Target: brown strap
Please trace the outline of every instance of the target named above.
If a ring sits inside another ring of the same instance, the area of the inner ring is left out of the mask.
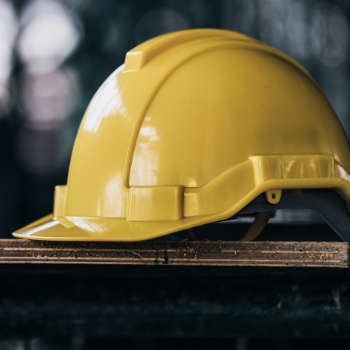
[[[252,241],[256,239],[260,234],[266,225],[268,221],[274,213],[273,211],[268,211],[270,212],[262,212],[257,214],[254,221],[251,225],[248,230],[240,240],[241,241]]]

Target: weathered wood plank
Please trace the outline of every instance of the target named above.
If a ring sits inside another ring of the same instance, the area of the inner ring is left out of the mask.
[[[0,239],[0,264],[77,264],[140,265],[163,265],[186,266],[252,266],[261,267],[265,266],[286,267],[320,267],[349,268],[348,244],[341,242],[255,242],[219,241],[151,241],[132,243],[70,243],[44,242],[14,239]]]

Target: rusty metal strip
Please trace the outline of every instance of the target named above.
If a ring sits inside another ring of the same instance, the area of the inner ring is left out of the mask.
[[[161,265],[194,266],[245,266],[306,267],[318,267],[349,268],[348,244],[341,242],[250,242],[228,241],[152,241],[133,243],[70,243],[44,242],[14,239],[0,239],[0,264],[91,264],[126,265]]]

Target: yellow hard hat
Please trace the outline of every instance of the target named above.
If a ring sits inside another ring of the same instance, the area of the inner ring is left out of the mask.
[[[267,207],[276,209],[290,189],[330,189],[340,197],[346,211],[350,200],[350,152],[344,132],[336,115],[317,85],[306,70],[288,56],[249,37],[232,31],[207,29],[181,31],[159,36],[143,43],[127,53],[124,64],[111,74],[97,91],[86,111],[77,134],[71,158],[67,186],[56,186],[53,213],[13,233],[17,237],[32,239],[62,241],[133,241],[149,239],[201,225],[226,219],[238,214],[257,198],[264,196]]]

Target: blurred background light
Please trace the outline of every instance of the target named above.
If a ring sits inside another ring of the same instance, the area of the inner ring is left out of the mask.
[[[9,92],[9,80],[12,67],[12,59],[13,47],[17,31],[17,20],[13,6],[11,2],[7,0],[0,0],[0,117],[6,113],[2,113],[8,110],[9,100],[10,99]]]
[[[327,66],[333,67],[341,64],[347,59],[348,55],[348,51],[349,29],[347,20],[344,15],[337,6],[331,6],[323,7],[323,14],[327,29],[326,35],[326,39],[323,46],[321,56],[321,62]]]
[[[282,2],[286,5],[287,13],[284,30],[286,34],[285,38],[286,40],[283,45],[283,49],[290,46],[290,51],[293,56],[299,60],[305,59],[307,54],[307,35],[304,35],[308,32],[309,28],[307,23],[307,19],[306,6],[305,2],[297,1],[290,1]]]
[[[74,109],[76,101],[79,100],[79,82],[75,74],[67,69],[61,68],[49,73],[37,75],[29,73],[25,73],[23,77],[21,87],[23,106],[26,117],[18,135],[18,152],[20,164],[30,173],[40,175],[53,174],[66,158],[66,154],[62,154],[62,150],[69,154],[70,148],[67,149],[64,144],[65,130],[64,126],[67,118]],[[71,145],[71,141],[67,144]]]
[[[39,176],[49,176],[55,173],[67,157],[62,154],[62,149],[69,152],[62,141],[65,139],[65,127],[66,120],[73,112],[80,95],[77,70],[62,66],[78,46],[82,33],[81,23],[72,9],[67,8],[65,2],[52,0],[32,0],[22,8],[20,18],[20,28],[18,36],[18,54],[23,67],[22,72],[18,74],[17,106],[21,112],[22,120],[17,137],[17,150],[19,165],[29,173]]]
[[[51,71],[58,67],[73,51],[76,47],[80,38],[80,33],[77,18],[60,3],[52,0],[36,0],[29,2],[21,17],[21,31],[18,46],[19,54],[28,69],[33,73],[43,73]]]
[[[61,127],[60,123],[69,115],[74,104],[74,96],[80,95],[77,86],[78,83],[74,74],[67,69],[57,69],[57,70],[44,74],[37,75],[29,73],[25,73],[21,84],[21,95],[26,114],[26,118],[25,125],[33,129],[46,130]]]

